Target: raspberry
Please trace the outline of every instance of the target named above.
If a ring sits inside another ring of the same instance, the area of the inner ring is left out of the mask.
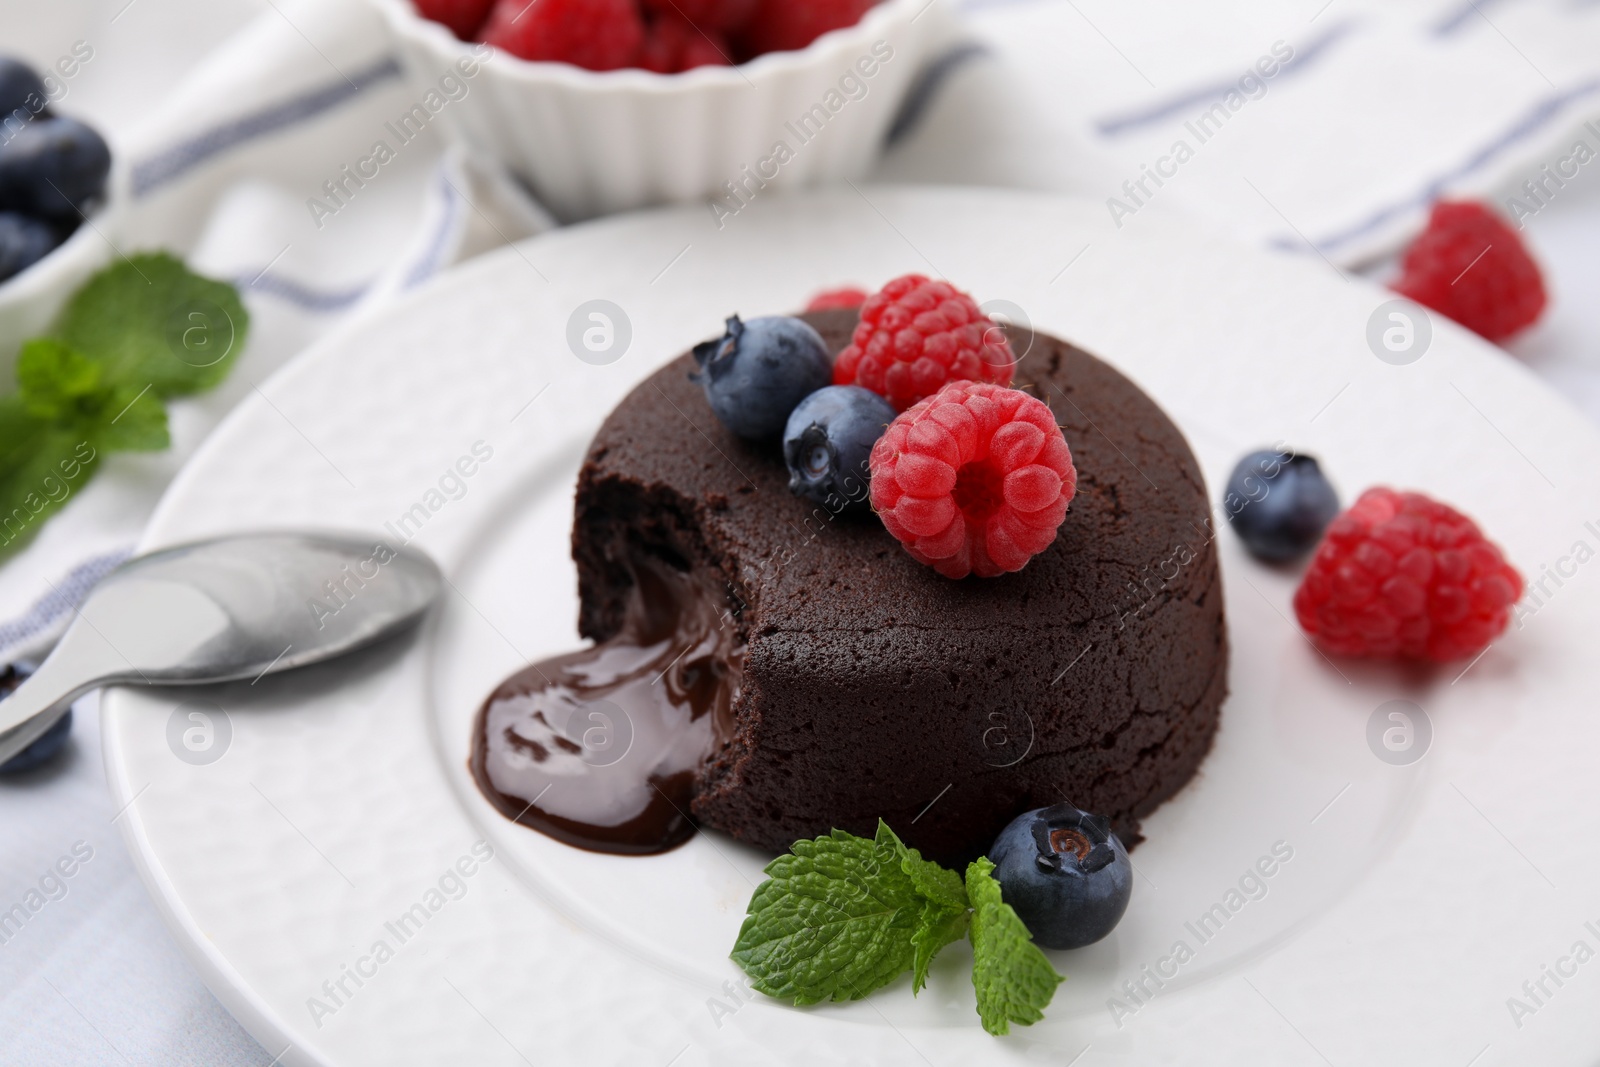
[[[1018,570],[1053,541],[1075,492],[1077,477],[1068,445],[1046,404],[1022,391],[989,383],[956,381],[897,416],[870,452],[870,499],[885,525],[914,558],[953,580],[970,574],[992,577]]]
[[[702,29],[676,15],[658,15],[648,23],[638,63],[642,68],[664,74],[676,73],[706,65],[730,65],[730,46],[719,32],[713,29]]]
[[[821,291],[812,297],[805,309],[808,312],[837,309],[856,309],[861,307],[869,297],[866,291],[857,287],[846,286],[835,289]]]
[[[1295,596],[1294,607],[1302,628],[1330,653],[1353,656],[1448,661],[1477,655],[1508,626],[1512,607],[1523,593],[1523,578],[1472,521],[1451,508],[1417,493],[1374,487],[1332,522]]]
[[[1546,305],[1546,295],[1540,272],[1515,230],[1489,208],[1478,202],[1439,202],[1434,205],[1427,228],[1404,253],[1402,275],[1393,290],[1422,305],[1443,314],[1492,341],[1504,340],[1537,320]]]
[[[826,32],[856,24],[877,0],[760,0],[759,6],[743,36],[744,46],[752,56],[770,52],[802,49]]]
[[[944,282],[936,282],[919,275],[906,275],[893,281],[865,301],[851,343],[839,354],[834,367],[834,384],[856,384],[880,393],[901,412],[955,380],[978,380],[1003,386],[1011,383],[1015,360],[1004,332],[978,308],[972,298]]]
[[[595,71],[613,70],[633,65],[638,57],[644,33],[642,18],[634,0],[534,0],[498,0],[481,35],[484,42],[527,60],[564,62]]]
[[[446,25],[460,40],[474,40],[487,19],[495,0],[414,0],[414,5],[419,15],[425,18]]]
[[[742,29],[753,17],[759,0],[643,0],[643,8],[655,15],[675,15],[703,29],[727,32]]]

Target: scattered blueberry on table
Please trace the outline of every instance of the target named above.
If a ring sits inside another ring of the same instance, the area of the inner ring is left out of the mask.
[[[788,417],[783,446],[785,460],[790,473],[790,491],[838,510],[868,505],[869,458],[874,445],[898,414],[886,399],[857,385],[834,385],[817,390],[800,402]]]
[[[1268,450],[1253,452],[1242,459],[1231,474],[1224,497],[1225,510],[1236,533],[1254,556],[1269,562],[1286,562],[1304,555],[1316,547],[1328,525],[1339,512],[1339,499],[1314,457]]]
[[[1131,896],[1132,868],[1128,853],[1103,816],[1091,815],[1065,803],[1018,815],[1001,833],[989,854],[1004,897],[1040,946],[1052,949],[1076,949],[1093,943],[1107,936],[1124,915]]]
[[[696,375],[717,418],[736,435],[751,440],[777,440],[784,431],[792,410],[807,396],[832,382],[832,363],[826,344],[814,328],[800,319],[784,316],[770,316],[743,321],[736,315],[727,319],[724,336],[694,346],[694,357],[700,369]]]
[[[91,127],[75,119],[53,114],[48,107],[44,85],[36,73],[17,60],[0,57],[0,284],[27,269],[67,239],[104,196],[112,158],[105,140]]]

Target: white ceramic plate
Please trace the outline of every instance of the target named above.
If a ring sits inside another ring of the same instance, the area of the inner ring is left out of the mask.
[[[291,1064],[1118,1063],[1579,1064],[1600,1047],[1600,964],[1573,946],[1600,947],[1600,807],[1594,795],[1597,606],[1589,558],[1600,544],[1600,438],[1578,415],[1503,354],[1439,320],[1427,355],[1404,367],[1379,361],[1367,344],[1367,322],[1386,294],[1315,259],[1271,258],[1136,225],[1113,231],[1101,205],[1021,194],[866,187],[760,202],[721,231],[701,208],[652,213],[557,232],[451,272],[407,304],[345,328],[274,378],[222,426],[174,485],[149,530],[146,547],[243,528],[307,526],[381,530],[409,513],[453,584],[447,603],[409,645],[343,664],[203,693],[115,691],[105,702],[108,771],[123,828],[152,893],[209,985],[269,1051]],[[948,949],[920,998],[904,983],[860,1003],[797,1011],[744,993],[727,954],[765,857],[712,833],[658,859],[613,858],[575,851],[501,819],[475,792],[465,768],[470,719],[483,696],[521,662],[575,646],[575,574],[567,556],[572,478],[589,434],[622,394],[660,363],[716,330],[724,313],[788,311],[825,284],[880,282],[907,270],[935,271],[1099,353],[1149,389],[1191,437],[1214,491],[1243,451],[1282,439],[1320,456],[1348,499],[1376,482],[1423,488],[1475,515],[1531,578],[1559,567],[1523,624],[1464,672],[1327,662],[1288,620],[1295,575],[1254,564],[1225,529],[1220,535],[1234,657],[1221,733],[1199,778],[1147,822],[1133,905],[1110,940],[1056,960],[1068,977],[1043,1023],[999,1041],[977,1027],[964,945]],[[626,309],[632,344],[602,367],[576,359],[565,338],[576,308],[599,298]],[[1374,710],[1398,698],[1423,708],[1432,739],[1420,761],[1386,763],[1367,740]],[[450,473],[477,449],[470,478]]]

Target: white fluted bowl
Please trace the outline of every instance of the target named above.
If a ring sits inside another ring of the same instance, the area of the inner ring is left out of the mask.
[[[419,105],[439,105],[427,110],[451,136],[499,161],[521,178],[552,213],[568,221],[665,202],[712,201],[715,214],[735,214],[742,204],[773,190],[859,177],[867,172],[924,56],[927,0],[883,0],[856,25],[825,34],[803,50],[769,53],[736,67],[703,67],[671,76],[633,69],[596,73],[562,63],[530,62],[492,48],[470,78],[458,64],[475,62],[475,45],[457,40],[449,30],[416,14],[410,0],[370,0],[385,15]],[[460,87],[446,93],[447,75]]]

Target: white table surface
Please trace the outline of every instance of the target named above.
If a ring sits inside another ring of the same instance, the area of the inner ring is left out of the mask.
[[[238,1027],[199,981],[156,916],[122,843],[104,783],[94,699],[81,703],[70,750],[50,768],[0,782],[0,912],[17,902],[75,845],[94,854],[21,932],[0,945],[0,1065],[125,1064],[270,1065],[278,1050],[264,1050]],[[97,59],[72,86],[74,110],[107,128],[137,120],[139,113],[181,78],[188,66],[250,17],[268,8],[268,0],[215,0],[204,19],[179,18],[160,1],[53,0],[46,13],[34,0],[5,0],[0,5],[0,42],[29,54],[51,54],[70,44],[85,23],[97,24]],[[1586,168],[1555,202],[1530,221],[1525,235],[1545,267],[1553,301],[1544,322],[1511,345],[1509,358],[1520,358],[1593,418],[1600,418],[1600,303],[1590,295],[1600,289],[1600,168]],[[885,172],[896,181],[913,178],[904,161],[889,160]]]

